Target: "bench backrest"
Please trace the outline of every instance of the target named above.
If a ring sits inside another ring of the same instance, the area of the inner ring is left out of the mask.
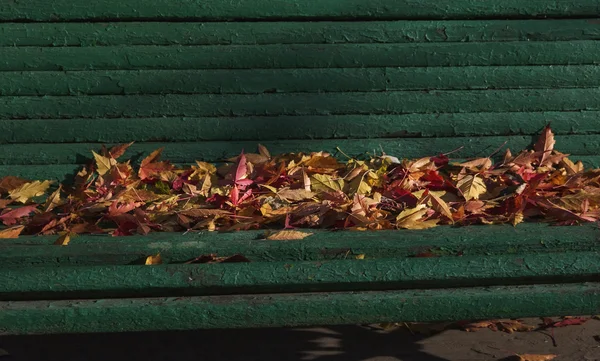
[[[293,151],[341,151],[351,155],[380,152],[409,158],[459,150],[454,157],[488,156],[504,144],[512,149],[526,148],[544,125],[551,121],[560,151],[578,156],[590,167],[598,164],[600,92],[600,0],[547,1],[403,0],[330,0],[308,1],[257,0],[217,0],[202,2],[187,0],[108,0],[102,1],[32,0],[0,3],[0,175],[9,174],[38,179],[61,179],[75,171],[100,145],[136,141],[127,156],[136,157],[165,145],[164,157],[178,164],[198,160],[215,161],[253,150],[261,142],[273,153]]]

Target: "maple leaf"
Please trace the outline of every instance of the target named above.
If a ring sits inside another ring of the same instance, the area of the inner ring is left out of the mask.
[[[282,230],[269,235],[265,238],[268,240],[300,240],[305,238],[313,234],[314,233],[310,233],[292,230]]]
[[[461,192],[466,200],[468,201],[472,199],[479,199],[479,196],[487,192],[487,188],[484,181],[476,175],[466,175],[457,181],[457,187]]]
[[[34,197],[43,195],[47,189],[48,189],[52,182],[47,180],[42,182],[38,181],[23,184],[17,188],[13,189],[9,193],[10,198],[18,202],[23,203],[27,203],[30,199]]]
[[[544,129],[540,137],[534,146],[534,150],[541,153],[541,156],[538,163],[542,166],[546,165],[547,160],[550,156],[556,142],[554,138],[554,135],[549,125],[547,125]]]
[[[96,162],[96,170],[100,176],[104,176],[107,172],[111,170],[111,168],[117,164],[116,160],[112,158],[106,157],[96,153],[96,152],[92,151],[94,157]]]
[[[18,238],[18,237],[21,233],[25,227],[25,226],[21,225],[17,226],[0,230],[0,239],[9,239]]]
[[[172,165],[165,161],[159,161],[162,152],[164,148],[159,148],[142,160],[138,173],[139,178],[142,180],[153,178],[163,172],[167,172],[173,169]]]
[[[423,216],[427,215],[428,209],[425,204],[420,204],[415,207],[407,209],[401,212],[396,218],[396,228],[415,229],[424,229],[431,228],[436,226],[439,220],[435,219],[429,220],[423,220]]]
[[[18,219],[28,216],[32,213],[37,211],[37,205],[29,205],[14,209],[1,215],[0,214],[0,219],[4,224],[9,226],[17,223]]]
[[[111,158],[116,159],[117,159],[123,155],[126,151],[134,142],[129,142],[131,143],[126,143],[117,145],[112,147],[108,152]]]

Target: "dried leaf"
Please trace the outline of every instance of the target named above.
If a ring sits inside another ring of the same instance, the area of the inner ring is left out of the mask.
[[[294,189],[284,188],[278,192],[276,191],[278,196],[285,200],[294,202],[295,201],[299,201],[303,200],[310,199],[317,195],[311,191],[307,191],[304,189]]]
[[[92,151],[94,157],[96,162],[96,170],[98,174],[102,176],[106,174],[111,168],[117,164],[117,162],[115,159],[106,157],[96,153],[96,152]]]
[[[324,174],[315,174],[310,177],[312,190],[316,192],[320,192],[339,191],[343,190],[345,183],[342,178],[334,178],[330,175]]]
[[[65,203],[60,200],[60,194],[62,189],[62,185],[59,185],[58,189],[55,190],[47,199],[43,207],[43,211],[45,212],[49,212],[58,206],[59,206]]]
[[[519,354],[520,361],[546,361],[551,360],[557,357],[557,355],[551,354]]]
[[[37,211],[37,205],[29,205],[27,206],[19,207],[7,212],[0,215],[0,219],[4,224],[9,226],[15,224],[21,218],[29,216],[32,213]]]
[[[424,229],[431,228],[436,226],[439,220],[435,219],[431,220],[424,220],[423,217],[427,214],[428,210],[425,204],[421,204],[416,207],[404,210],[396,218],[396,228],[415,229]]]
[[[42,182],[36,181],[24,184],[19,187],[9,191],[10,198],[16,201],[21,203],[25,203],[32,198],[43,195],[47,189],[48,189],[52,182],[47,180]]]
[[[131,143],[126,143],[117,145],[111,148],[108,152],[113,159],[117,159],[122,156],[125,152],[134,142],[129,142]]]
[[[365,258],[365,254],[359,254],[355,256],[355,259],[360,260],[366,259]]]
[[[308,233],[299,231],[291,230],[282,230],[269,235],[265,238],[268,240],[300,240],[305,238],[313,234],[314,233]]]
[[[145,265],[158,265],[162,264],[162,258],[159,252],[157,255],[153,256],[148,256],[145,261]]]
[[[161,173],[170,171],[174,167],[167,162],[159,161],[161,155],[164,148],[161,148],[154,151],[144,159],[142,161],[138,173],[139,178],[143,180],[158,177]]]
[[[467,175],[460,179],[457,183],[457,187],[462,193],[465,199],[468,201],[472,199],[479,199],[480,195],[481,195],[487,192],[487,188],[484,181],[476,175]]]
[[[5,239],[18,238],[18,237],[21,233],[25,227],[21,225],[17,226],[0,230],[0,239]]]
[[[542,166],[546,165],[547,161],[550,156],[556,142],[554,138],[554,135],[549,125],[544,128],[544,129],[540,137],[534,146],[534,150],[541,153],[540,161],[539,162]]]
[[[70,242],[70,233],[66,233],[62,235],[54,242],[54,245],[67,246]]]
[[[3,194],[7,193],[23,185],[24,184],[31,182],[28,180],[13,176],[6,176],[0,179],[0,195]]]

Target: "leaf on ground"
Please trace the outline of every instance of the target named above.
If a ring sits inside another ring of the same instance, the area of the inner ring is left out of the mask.
[[[60,194],[62,189],[62,185],[59,185],[58,189],[55,190],[47,199],[43,207],[44,212],[48,212],[64,203],[65,202],[61,201]]]
[[[98,174],[102,176],[106,174],[111,168],[117,164],[116,160],[112,158],[106,157],[96,153],[96,152],[92,151],[94,157],[96,162],[96,170]]]
[[[299,201],[312,198],[316,195],[314,192],[305,190],[301,188],[294,189],[285,188],[277,192],[275,189],[278,196],[285,200],[294,202],[295,201]]]
[[[355,259],[360,260],[364,260],[365,258],[365,254],[359,254],[355,256]]]
[[[162,264],[162,258],[159,252],[157,255],[153,256],[148,256],[145,261],[145,265],[158,265]]]
[[[431,204],[431,208],[445,216],[451,220],[453,220],[453,215],[451,210],[447,203],[441,198],[433,192],[427,192],[427,195],[425,196],[423,201]]]
[[[21,203],[25,203],[32,198],[43,195],[52,183],[52,182],[47,180],[42,182],[38,181],[23,184],[9,192],[10,198],[16,201]]]
[[[553,354],[518,354],[517,356],[519,357],[519,361],[546,361],[551,360],[557,357],[557,355]]]
[[[71,237],[70,233],[66,233],[62,235],[54,242],[54,245],[67,246],[70,242]]]
[[[466,201],[473,199],[478,199],[483,194],[487,192],[487,188],[484,181],[476,175],[466,175],[457,182],[457,187],[462,193]]]
[[[546,165],[547,161],[550,156],[552,151],[554,148],[556,142],[552,130],[548,124],[544,129],[540,137],[533,148],[537,152],[541,152],[541,156],[539,162],[542,166]]]
[[[117,159],[122,156],[125,152],[134,142],[129,142],[131,143],[126,143],[117,145],[111,148],[108,152],[112,158]]]
[[[167,162],[163,161],[159,161],[161,155],[164,148],[159,148],[142,160],[138,173],[139,179],[143,180],[155,177],[163,172],[168,172],[173,168],[172,165]]]
[[[267,240],[300,240],[305,238],[313,234],[314,233],[309,233],[300,231],[290,230],[283,230],[271,234],[266,237]]]
[[[21,225],[17,226],[1,230],[0,231],[0,239],[9,239],[18,238],[21,233],[25,227]]]
[[[23,185],[24,184],[31,182],[31,181],[17,177],[13,176],[6,176],[0,179],[0,195],[3,194],[7,193]]]
[[[428,209],[425,204],[421,204],[413,208],[406,209],[399,214],[396,218],[396,228],[415,229],[425,229],[435,227],[439,221],[438,219],[424,220],[423,216],[427,215]]]
[[[343,190],[345,183],[342,178],[335,178],[330,175],[326,174],[314,174],[310,176],[312,190],[319,192],[339,191]]]
[[[30,205],[26,206],[20,207],[7,212],[0,215],[0,219],[4,224],[9,226],[17,223],[18,219],[28,216],[37,210],[37,205]]]
[[[575,325],[579,325],[584,324],[587,320],[588,322],[589,318],[566,318],[566,319],[549,324],[548,327],[551,327],[556,328],[570,326]]]

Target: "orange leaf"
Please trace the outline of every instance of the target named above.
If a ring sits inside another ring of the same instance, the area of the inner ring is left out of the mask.
[[[555,143],[554,135],[549,125],[547,125],[544,129],[542,134],[534,146],[534,150],[537,152],[542,152],[540,160],[540,165],[544,166],[547,160],[550,156],[556,142]]]
[[[557,357],[557,355],[551,354],[519,354],[520,361],[544,361],[551,360]]]
[[[18,237],[21,233],[25,227],[21,225],[1,230],[0,231],[0,239],[18,238]]]
[[[158,265],[162,264],[162,258],[159,252],[156,256],[149,256],[146,258],[145,265]]]
[[[113,159],[116,159],[122,156],[125,152],[134,142],[129,142],[131,143],[126,143],[117,145],[111,148],[108,152]]]

